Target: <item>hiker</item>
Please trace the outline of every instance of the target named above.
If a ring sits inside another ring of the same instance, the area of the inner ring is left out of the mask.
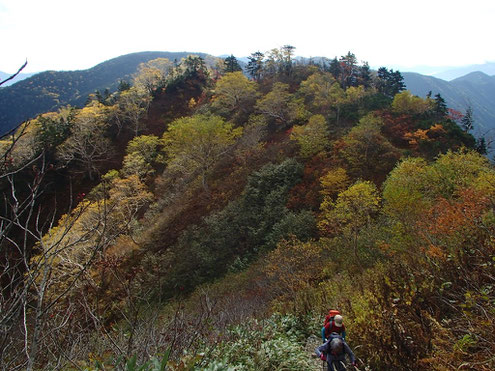
[[[315,354],[322,360],[327,362],[328,367],[327,370],[330,371],[341,371],[346,370],[346,353],[350,359],[352,366],[356,366],[356,359],[354,354],[348,345],[340,334],[334,332],[330,334],[328,340],[322,345],[315,350]]]
[[[330,334],[334,332],[340,334],[345,341],[346,333],[345,327],[343,323],[343,317],[339,314],[335,314],[335,316],[331,317],[327,316],[324,326],[321,331],[322,335],[322,339],[324,343],[328,338]],[[329,315],[331,314],[330,312]],[[328,317],[328,322],[327,320]]]

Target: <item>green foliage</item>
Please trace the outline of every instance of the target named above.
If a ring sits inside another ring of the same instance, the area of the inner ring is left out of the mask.
[[[380,93],[389,98],[392,98],[406,88],[403,81],[403,77],[399,71],[389,70],[384,67],[380,67],[377,72],[377,77],[375,81],[375,85]]]
[[[397,114],[406,114],[419,115],[424,113],[429,110],[433,109],[433,104],[430,100],[426,100],[416,96],[414,96],[407,90],[400,93],[396,94],[392,102],[391,107],[393,111]]]
[[[69,106],[59,110],[58,114],[54,115],[47,114],[38,117],[39,129],[37,136],[40,143],[41,148],[53,150],[67,138],[70,134],[73,123],[74,123],[75,111],[72,107]]]
[[[176,120],[168,126],[168,130],[163,134],[164,150],[168,157],[168,163],[169,167],[176,169],[180,172],[186,174],[193,174],[198,171],[201,176],[203,185],[207,190],[207,177],[216,162],[230,150],[235,141],[242,133],[242,128],[233,128],[231,124],[225,123],[223,119],[218,116],[196,115],[191,117],[186,117]]]
[[[259,80],[262,74],[264,54],[258,51],[258,52],[253,53],[248,57],[249,61],[246,67],[246,69],[250,76],[255,80]]]
[[[424,196],[429,192],[429,182],[427,176],[427,165],[426,161],[420,158],[409,158],[402,161],[395,169],[391,171],[384,185],[383,198],[384,196],[384,211],[393,218],[398,220],[405,225],[413,225],[415,221],[423,215],[428,205],[427,201]]]
[[[309,78],[301,83],[298,93],[304,97],[306,103],[312,112],[315,113],[328,114],[332,107],[337,105],[337,104],[344,96],[344,91],[330,73],[324,73],[318,72],[308,77]]]
[[[231,329],[227,335],[230,340],[220,343],[202,362],[201,369],[209,369],[220,359],[224,367],[232,367],[237,370],[272,370],[276,369],[287,370],[295,370],[312,369],[314,364],[300,343],[305,334],[300,329],[300,323],[296,317],[289,315],[275,315],[263,321],[250,320]],[[219,368],[223,370],[228,368]]]
[[[303,345],[309,334],[319,334],[320,316],[330,307],[340,309],[345,316],[350,343],[372,369],[493,368],[495,299],[494,215],[495,171],[487,159],[472,151],[449,149],[476,146],[472,136],[445,117],[446,108],[440,97],[423,99],[404,92],[401,74],[382,68],[373,80],[368,67],[359,67],[352,52],[330,63],[331,73],[293,63],[293,47],[288,46],[252,55],[247,70],[256,83],[241,75],[231,57],[230,70],[211,90],[207,60],[192,55],[173,66],[165,59],[142,64],[134,87],[124,86],[118,94],[100,94],[80,110],[66,110],[38,118],[11,152],[24,160],[4,158],[7,169],[11,163],[26,163],[37,153],[32,144],[57,151],[59,163],[96,178],[110,159],[123,159],[121,170],[108,171],[87,198],[75,211],[66,215],[42,242],[57,239],[73,214],[79,211],[84,219],[69,235],[74,242],[101,220],[97,238],[109,243],[88,258],[94,240],[85,240],[81,248],[70,247],[58,255],[51,278],[50,295],[69,289],[70,317],[66,333],[78,329],[78,341],[67,345],[80,355],[92,346],[103,358],[91,357],[90,363],[73,363],[82,368],[123,368],[129,370],[231,370],[314,369],[318,362],[311,361]],[[136,324],[144,308],[164,323],[148,332]],[[73,269],[82,258],[94,259],[70,287]],[[165,349],[174,346],[164,357],[147,358],[149,343],[156,349]],[[250,313],[260,317],[275,309],[286,313],[263,320],[247,318]],[[396,165],[402,154],[389,140],[406,152],[429,158],[409,158]],[[299,146],[300,163],[286,157],[297,150],[288,140],[288,134]],[[131,353],[112,362],[111,348]],[[46,359],[59,357],[57,349],[47,343]],[[135,137],[116,135],[131,123]],[[140,218],[152,200],[158,200],[144,220]],[[166,171],[155,179],[160,162],[168,163]],[[83,328],[88,319],[104,331]],[[332,151],[328,151],[328,129],[332,130]],[[178,299],[164,309],[162,300]],[[37,166],[29,166],[21,172],[37,172]],[[318,223],[310,210],[319,208]],[[113,140],[119,153],[109,152]],[[206,192],[201,192],[197,179],[201,179]],[[186,116],[193,108],[200,115]],[[213,296],[199,299],[206,290]],[[145,130],[156,135],[136,135]],[[262,166],[274,158],[279,162]],[[8,151],[9,141],[0,144]],[[37,218],[44,222],[44,211]]]
[[[286,207],[289,190],[300,180],[302,169],[301,165],[294,160],[287,160],[280,164],[268,164],[259,171],[251,175],[241,197],[237,200],[231,202],[222,210],[204,218],[204,224],[200,226],[191,226],[182,235],[174,248],[175,254],[173,268],[167,272],[165,284],[169,291],[175,283],[188,289],[211,278],[223,275],[238,259],[252,261],[262,250],[274,248],[278,237],[283,237],[287,232],[287,228],[291,225],[297,224],[298,228],[289,232],[304,239],[313,233],[312,226],[314,222],[311,215],[307,213],[295,214],[291,215]]]
[[[315,217],[310,211],[304,210],[298,213],[289,212],[284,215],[281,220],[274,224],[272,230],[267,237],[267,246],[275,246],[278,242],[291,236],[296,236],[301,241],[307,241],[317,236],[317,229]]]
[[[382,120],[373,114],[369,114],[361,119],[358,125],[352,128],[350,132],[342,138],[342,146],[338,153],[344,160],[350,174],[357,178],[372,179],[383,179],[394,166],[400,157],[400,153],[381,133]]]
[[[263,97],[259,99],[255,108],[274,124],[284,127],[297,120],[303,118],[306,114],[304,107],[301,101],[297,100],[289,91],[289,85],[278,82],[273,85],[272,90]]]
[[[297,141],[300,147],[300,155],[304,158],[309,158],[325,150],[329,143],[327,136],[328,136],[327,125],[325,119],[322,115],[314,115],[309,120],[307,124],[300,126],[294,126],[291,135],[291,139]]]
[[[105,370],[111,367],[117,369],[122,368],[126,371],[165,371],[171,368],[167,366],[169,362],[170,352],[170,348],[163,356],[157,357],[152,357],[147,361],[141,364],[139,364],[137,355],[132,355],[126,360],[122,356],[118,358],[109,365],[105,366],[106,362],[102,362],[98,360],[95,360],[95,367],[87,367],[84,369],[90,371]]]
[[[138,153],[149,163],[160,160],[160,156],[159,149],[161,145],[160,139],[154,135],[142,135],[132,139],[128,144],[126,149],[126,153],[129,154]]]
[[[230,56],[225,58],[224,61],[224,66],[225,64],[224,71],[227,73],[232,73],[238,71],[242,71],[242,69],[237,60],[233,55]]]

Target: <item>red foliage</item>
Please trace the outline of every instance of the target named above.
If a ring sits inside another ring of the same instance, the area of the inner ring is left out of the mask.
[[[461,122],[461,121],[464,116],[460,111],[450,108],[448,108],[448,118],[458,123]]]
[[[328,169],[329,163],[325,157],[317,155],[307,162],[304,169],[302,181],[299,183],[290,191],[288,203],[287,207],[294,210],[306,208],[310,207],[313,210],[318,210],[321,202],[320,188],[320,177],[324,175]]]
[[[390,140],[392,144],[399,148],[409,148],[409,142],[406,138],[406,134],[415,130],[416,126],[414,120],[410,115],[404,114],[399,115],[395,115],[389,112],[384,111],[380,113],[380,115],[384,121],[384,125],[382,130],[384,135]]]

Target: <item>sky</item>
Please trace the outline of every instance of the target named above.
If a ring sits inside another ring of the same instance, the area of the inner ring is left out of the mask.
[[[288,0],[135,0],[0,0],[0,71],[13,73],[28,59],[28,64],[23,72],[38,72],[46,70],[70,70],[85,69],[112,58],[129,53],[144,51],[201,52],[217,55],[233,54],[237,57],[245,57],[258,50],[263,52],[289,44],[296,47],[296,55],[306,57],[323,56],[331,58],[353,52],[359,61],[366,61],[372,66],[402,67],[404,71],[415,66],[458,66],[495,61],[494,35],[495,1],[491,0],[309,0],[298,1]]]

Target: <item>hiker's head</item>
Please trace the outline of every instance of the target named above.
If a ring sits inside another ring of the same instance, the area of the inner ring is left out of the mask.
[[[330,343],[330,350],[331,354],[335,355],[339,355],[343,353],[343,341],[340,337],[338,338],[333,338]]]
[[[335,326],[340,327],[342,327],[343,321],[343,317],[340,315],[336,315],[334,318],[334,320]]]

